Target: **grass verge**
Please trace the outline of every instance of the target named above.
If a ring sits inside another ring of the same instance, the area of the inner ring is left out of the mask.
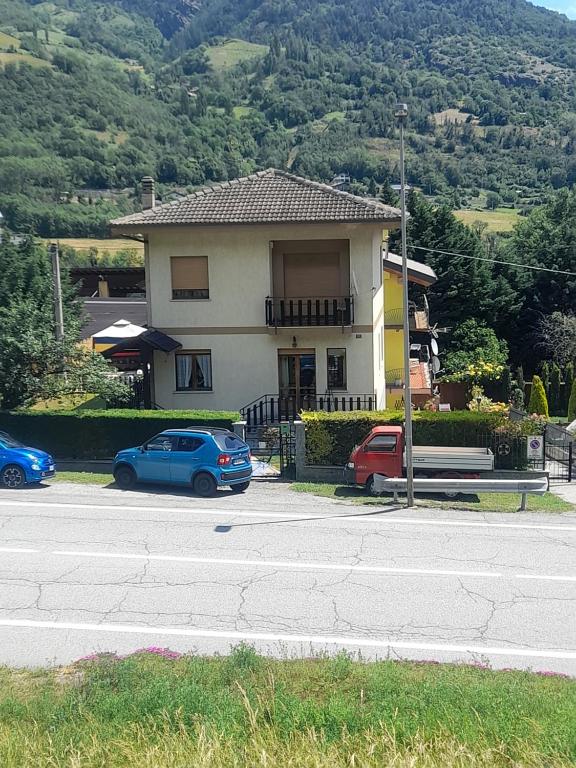
[[[111,655],[62,669],[32,672],[0,669],[0,764],[5,768],[97,768],[230,768],[266,766],[270,768],[396,767],[401,768],[537,768],[568,768],[576,758],[573,717],[576,706],[576,681],[557,676],[545,676],[513,671],[495,672],[481,667],[383,661],[369,664],[353,660],[344,653],[332,658],[279,661],[260,657],[248,646],[240,646],[227,658],[184,657],[156,648],[121,659]]]
[[[457,499],[448,499],[436,494],[419,495],[416,499],[416,506],[450,509],[470,510],[484,512],[518,512],[520,501],[520,494],[485,493],[476,495],[462,495]],[[392,501],[392,496],[384,496],[377,498],[367,496],[363,489],[351,486],[322,483],[293,483],[291,487],[293,491],[308,493],[319,496],[361,505],[378,506]],[[544,512],[563,512],[574,511],[574,506],[551,493],[541,496],[528,496],[528,510]]]
[[[81,472],[66,472],[62,471],[57,473],[55,477],[48,481],[49,483],[68,482],[80,484],[105,486],[114,482],[114,478],[112,474]]]

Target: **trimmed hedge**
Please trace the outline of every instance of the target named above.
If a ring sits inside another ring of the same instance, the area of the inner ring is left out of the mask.
[[[307,412],[301,415],[306,427],[306,444],[307,460],[308,464],[340,466],[346,463],[353,448],[362,442],[374,426],[383,425],[402,425],[404,418],[403,413],[394,411],[366,412],[359,411],[343,413]],[[499,435],[494,431],[506,422],[506,418],[503,414],[479,413],[464,411],[445,413],[418,411],[413,414],[413,437],[415,445],[429,445],[475,447],[489,447],[493,449],[496,442],[505,440],[504,435]]]
[[[193,425],[232,429],[233,422],[239,420],[239,414],[234,412],[190,411],[159,411],[119,410],[87,411],[34,411],[0,412],[0,431],[6,431],[26,444],[45,450],[60,459],[104,459],[113,457],[119,449],[143,444],[149,438],[166,429],[187,427]]]

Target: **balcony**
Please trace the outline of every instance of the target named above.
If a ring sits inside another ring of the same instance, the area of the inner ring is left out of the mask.
[[[292,297],[288,298],[272,297],[267,297],[265,302],[266,318],[266,325],[270,328],[339,327],[351,326],[354,321],[354,305],[352,295],[340,297]]]
[[[426,308],[420,308],[413,302],[409,302],[409,327],[411,331],[425,331],[429,329],[429,318]],[[401,307],[390,309],[385,311],[384,316],[384,323],[386,328],[401,328],[403,325],[403,309]]]

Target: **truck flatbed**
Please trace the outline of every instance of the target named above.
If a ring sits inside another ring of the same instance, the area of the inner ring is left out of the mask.
[[[491,450],[487,448],[467,447],[419,446],[413,446],[413,465],[415,470],[427,470],[461,472],[491,472],[494,468],[494,456]]]

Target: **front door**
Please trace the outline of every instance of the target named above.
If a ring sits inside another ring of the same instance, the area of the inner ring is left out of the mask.
[[[316,358],[313,350],[295,352],[279,353],[279,388],[280,396],[287,406],[288,410],[297,413],[303,409],[314,409],[316,392]]]

